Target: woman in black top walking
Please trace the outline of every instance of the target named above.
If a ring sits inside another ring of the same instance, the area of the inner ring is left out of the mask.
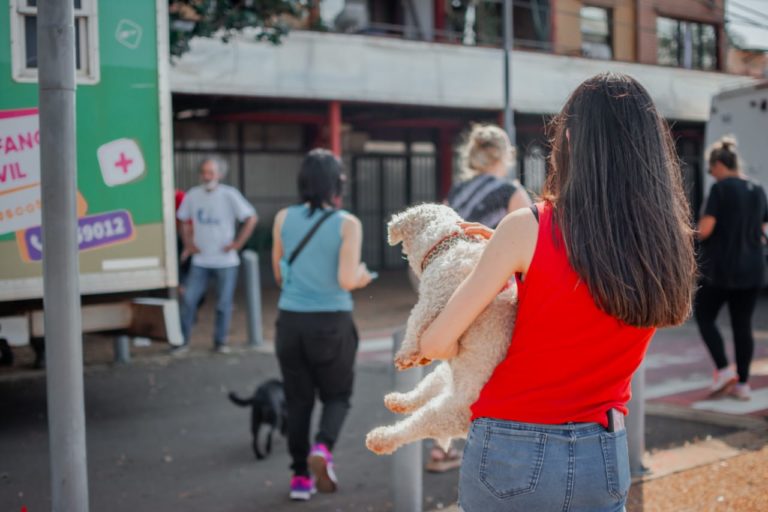
[[[765,242],[765,225],[768,221],[768,209],[765,192],[760,185],[750,180],[741,173],[735,139],[724,137],[712,145],[709,151],[709,171],[716,181],[710,191],[705,210],[698,226],[698,235],[701,242],[701,285],[695,301],[695,317],[702,336],[716,366],[711,395],[729,395],[742,400],[750,399],[749,370],[754,350],[754,342],[751,323],[759,292],[763,282],[766,262],[762,247]],[[722,337],[715,323],[719,310],[728,302],[733,333],[736,359],[736,372],[729,366]]]

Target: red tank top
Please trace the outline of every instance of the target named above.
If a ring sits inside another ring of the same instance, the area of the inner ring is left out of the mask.
[[[572,422],[595,422],[607,426],[606,412],[612,407],[627,413],[626,403],[630,400],[630,379],[642,361],[655,329],[630,327],[597,307],[587,288],[569,263],[561,232],[556,227],[554,239],[552,234],[553,212],[551,204],[540,202],[538,239],[533,258],[523,283],[518,280],[519,303],[516,323],[507,356],[497,367],[472,408],[472,419],[484,417],[530,423],[557,424]]]

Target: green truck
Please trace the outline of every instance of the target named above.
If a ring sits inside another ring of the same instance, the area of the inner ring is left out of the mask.
[[[83,332],[112,331],[165,339],[175,344],[181,342],[176,301],[172,299],[177,282],[175,214],[173,183],[170,96],[168,84],[167,7],[166,0],[74,0],[77,73],[76,111],[78,192],[78,238],[80,253],[80,287],[83,298]],[[45,250],[40,227],[41,208],[37,71],[37,0],[10,0],[10,9],[0,9],[0,339],[8,362],[8,346],[19,346],[44,339],[42,302],[42,258]]]

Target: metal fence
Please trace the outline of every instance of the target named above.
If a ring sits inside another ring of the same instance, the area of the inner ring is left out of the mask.
[[[413,204],[437,200],[436,158],[431,154],[393,155],[387,154],[361,154],[351,156],[351,172],[350,195],[352,210],[360,219],[363,225],[363,259],[370,268],[388,269],[403,268],[407,265],[401,255],[401,247],[390,247],[387,242],[386,224],[392,215]]]

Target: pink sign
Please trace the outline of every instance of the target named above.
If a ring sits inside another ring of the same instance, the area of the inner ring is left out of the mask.
[[[38,109],[32,108],[18,110],[0,111],[0,235],[22,230],[41,224],[40,179],[40,156],[39,147],[40,141]]]

